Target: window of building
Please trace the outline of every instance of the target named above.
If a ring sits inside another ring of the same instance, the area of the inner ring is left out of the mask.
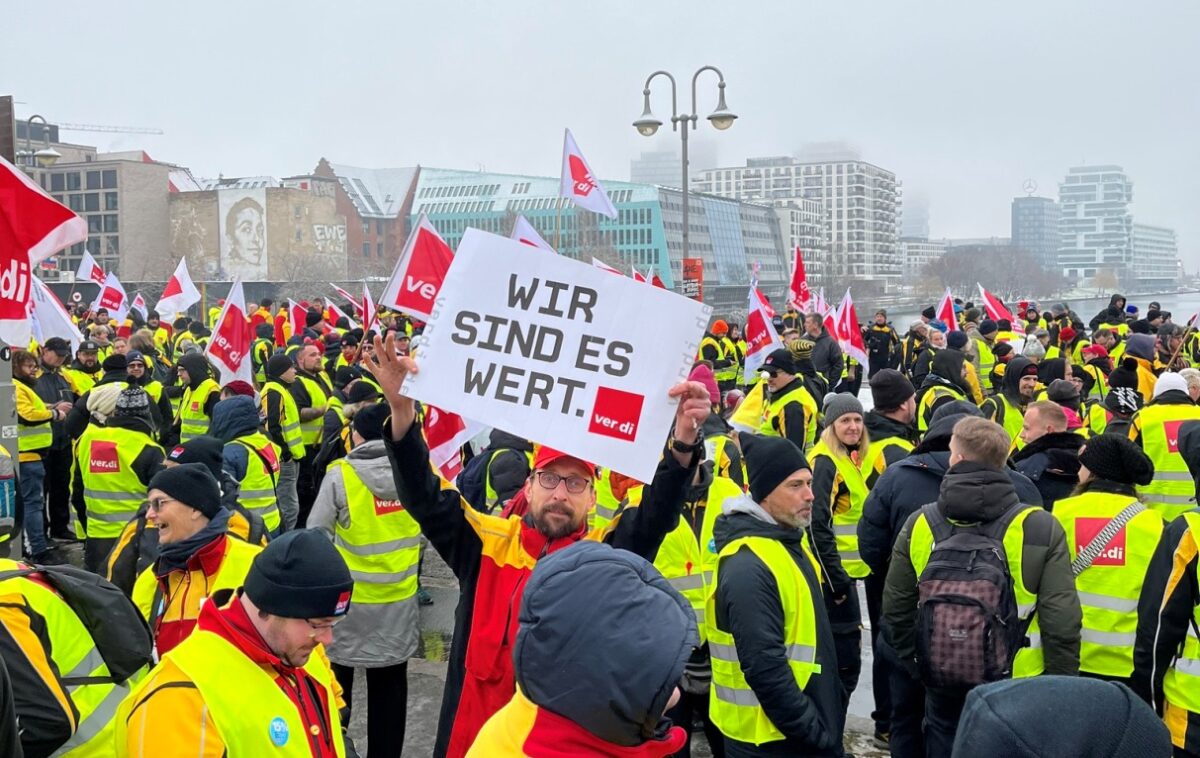
[[[105,211],[114,211],[118,210],[118,192],[105,192]]]
[[[365,241],[362,245],[362,257],[369,257],[370,253],[370,243]]]
[[[113,189],[117,188],[117,173],[115,169],[110,169],[102,171],[102,187],[105,189]]]

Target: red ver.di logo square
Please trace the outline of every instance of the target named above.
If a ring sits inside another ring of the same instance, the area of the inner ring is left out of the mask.
[[[600,386],[597,392],[588,429],[589,432],[628,441],[635,439],[644,399],[643,395]]]

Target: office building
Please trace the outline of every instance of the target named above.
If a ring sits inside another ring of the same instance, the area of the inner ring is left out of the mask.
[[[1046,269],[1056,269],[1058,262],[1058,250],[1060,242],[1060,213],[1058,203],[1050,198],[1029,196],[1014,198],[1011,205],[1011,242],[1014,247],[1028,252],[1039,265]]]
[[[1101,269],[1111,269],[1124,276],[1133,268],[1132,226],[1133,219],[1130,207],[1133,197],[1133,184],[1119,165],[1072,167],[1059,187],[1059,203],[1061,211],[1060,238],[1057,261],[1067,279],[1077,281],[1092,277]]]

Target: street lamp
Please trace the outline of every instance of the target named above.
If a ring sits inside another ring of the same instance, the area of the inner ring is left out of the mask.
[[[26,119],[25,149],[24,154],[28,157],[31,167],[34,163],[43,168],[51,168],[62,155],[50,147],[48,123],[44,117],[36,114]],[[43,128],[44,147],[34,152],[32,148],[31,129],[35,119],[40,122]]]
[[[696,85],[699,75],[705,71],[713,71],[718,77],[718,103],[716,109],[706,117],[715,129],[727,130],[738,116],[728,109],[725,99],[725,80],[720,70],[713,66],[706,65],[697,70],[693,76],[691,89],[692,97],[691,113],[678,114],[676,79],[668,72],[662,69],[653,73],[646,80],[643,91],[644,101],[643,114],[632,124],[642,136],[652,137],[664,123],[653,115],[650,104],[650,85],[652,80],[661,75],[670,79],[672,91],[672,110],[671,121],[673,130],[680,132],[682,147],[682,257],[688,257],[689,249],[689,184],[688,137],[689,127],[696,130],[698,123],[696,96]]]

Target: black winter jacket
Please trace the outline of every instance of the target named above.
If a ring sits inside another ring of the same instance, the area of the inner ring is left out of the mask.
[[[756,746],[745,743],[726,744],[729,754],[771,756],[841,756],[847,696],[838,675],[833,635],[821,597],[822,589],[811,562],[801,548],[802,532],[768,522],[766,512],[747,497],[727,504],[714,526],[715,547],[719,551],[738,538],[754,536],[781,541],[804,575],[814,600],[812,611],[815,615],[819,672],[812,675],[803,691],[797,688],[784,652],[784,617],[777,584],[772,573],[750,549],[743,549],[721,561],[714,601],[717,626],[733,635],[737,654],[746,679],[767,716],[787,739]]]

